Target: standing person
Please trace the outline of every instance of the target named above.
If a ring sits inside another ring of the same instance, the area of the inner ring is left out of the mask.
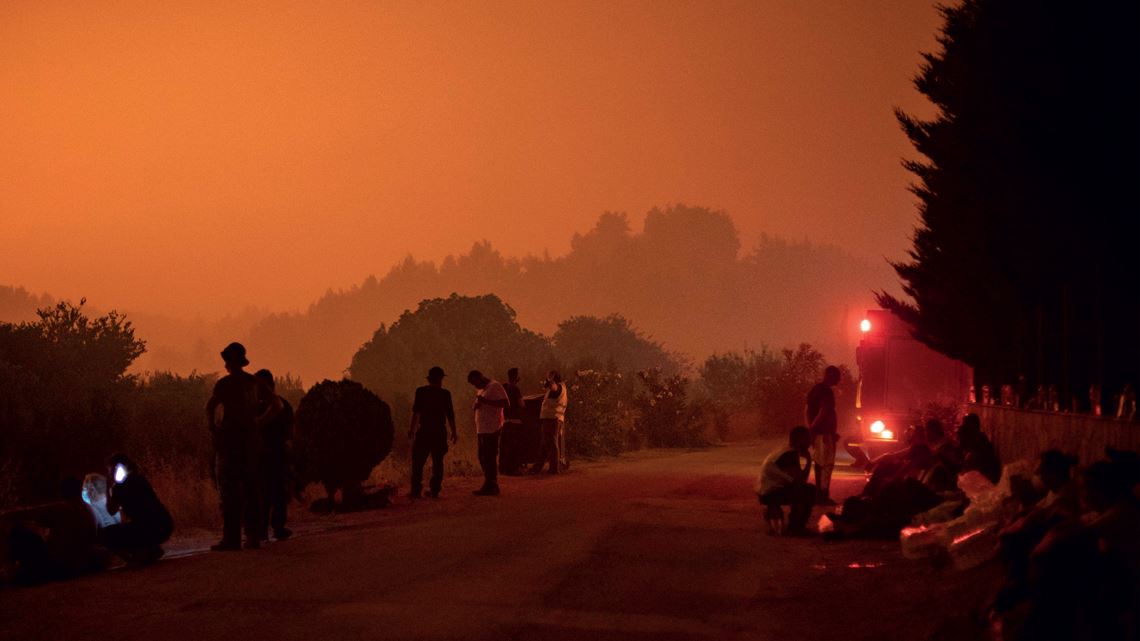
[[[293,532],[286,526],[289,497],[288,485],[289,479],[289,442],[293,434],[294,420],[294,410],[289,402],[276,394],[274,377],[269,369],[260,369],[254,375],[264,386],[266,396],[259,404],[260,413],[266,412],[274,398],[281,403],[281,409],[261,427],[261,440],[262,450],[260,460],[261,508],[262,514],[259,520],[262,540],[268,540],[269,528],[271,528],[275,539],[281,541],[288,539]]]
[[[510,405],[504,409],[504,423],[502,435],[500,457],[500,473],[517,476],[521,462],[520,458],[523,429],[523,414],[524,400],[519,385],[520,379],[519,368],[513,367],[508,370],[507,382],[504,386]]]
[[[427,376],[428,385],[422,386],[416,389],[408,438],[413,440],[412,454],[411,489],[409,498],[416,499],[421,498],[423,469],[429,454],[432,460],[432,475],[430,480],[429,495],[437,499],[441,490],[444,468],[444,457],[448,449],[447,428],[450,428],[451,444],[457,443],[457,435],[454,410],[450,392],[441,386],[446,375],[441,367],[435,366],[429,369]]]
[[[568,396],[566,388],[561,376],[557,371],[551,369],[544,384],[545,391],[540,411],[541,441],[541,458],[531,473],[536,474],[541,473],[544,466],[548,463],[550,474],[559,474],[561,463],[561,444],[565,413],[568,405]]]
[[[218,380],[206,407],[206,412],[216,451],[216,473],[223,518],[223,536],[220,542],[210,548],[215,551],[236,551],[241,549],[241,535],[244,524],[247,550],[260,548],[261,512],[259,507],[258,466],[260,451],[260,428],[282,408],[280,398],[268,393],[263,383],[242,368],[249,364],[244,346],[236,342],[228,345],[221,353],[227,375]],[[262,399],[269,399],[265,409],[259,414]],[[222,416],[219,423],[215,412],[222,408]]]
[[[830,497],[830,483],[835,463],[836,445],[838,440],[837,427],[836,398],[833,389],[840,381],[840,370],[834,366],[828,366],[824,372],[822,381],[813,386],[807,395],[805,413],[807,424],[813,440],[812,450],[815,475],[815,484],[818,492],[817,503],[824,505],[836,505]]]
[[[475,419],[478,443],[478,456],[485,478],[483,486],[473,493],[480,496],[496,496],[501,494],[497,479],[497,464],[499,440],[504,418],[504,409],[509,406],[509,400],[505,389],[502,384],[487,377],[477,370],[472,370],[468,375],[467,381],[478,390],[474,405]]]
[[[100,539],[104,546],[131,564],[146,564],[157,560],[163,556],[161,545],[171,537],[174,525],[172,517],[157,495],[153,488],[134,462],[124,454],[116,454],[108,460],[108,471],[113,482],[109,489],[107,509],[110,514],[120,513],[120,523],[107,526],[100,531]]]
[[[816,496],[816,488],[807,481],[811,470],[810,448],[812,441],[809,430],[803,426],[796,426],[789,432],[788,445],[769,454],[764,461],[755,487],[760,503],[766,507],[765,518],[772,534],[806,534],[806,528]],[[790,514],[785,518],[782,505],[790,505]]]

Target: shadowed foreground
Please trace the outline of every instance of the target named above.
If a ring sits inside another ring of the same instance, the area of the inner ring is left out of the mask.
[[[442,639],[923,639],[940,627],[939,638],[962,638],[972,609],[986,594],[985,569],[968,575],[901,559],[896,542],[826,543],[817,539],[784,539],[765,536],[751,485],[768,443],[729,446],[688,453],[643,452],[612,463],[579,465],[562,478],[504,478],[502,498],[472,498],[468,481],[445,484],[445,498],[352,517],[349,526],[294,539],[257,552],[210,554],[167,560],[144,570],[123,570],[59,584],[0,592],[0,639],[66,638],[111,641],[170,639],[354,639],[393,638]],[[848,492],[856,486],[857,478],[836,478]]]

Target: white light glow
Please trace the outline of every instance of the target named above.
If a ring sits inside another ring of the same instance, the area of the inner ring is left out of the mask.
[[[881,438],[886,439],[893,439],[894,436],[892,431],[888,430],[883,430],[880,435]]]
[[[126,479],[127,475],[127,471],[124,465],[118,464],[115,469],[114,474],[114,479],[116,483],[122,483]]]
[[[861,331],[865,333],[871,331],[871,322],[867,319],[863,319],[860,323],[859,327]]]
[[[871,423],[870,428],[871,433],[876,434],[882,433],[885,429],[885,425],[883,421],[877,420]]]

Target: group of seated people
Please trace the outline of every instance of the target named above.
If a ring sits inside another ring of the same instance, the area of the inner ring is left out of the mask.
[[[0,514],[0,545],[6,546],[0,557],[5,563],[5,575],[18,584],[32,584],[68,578],[105,569],[116,555],[129,565],[146,565],[164,556],[162,546],[173,533],[173,519],[135,463],[125,455],[117,454],[107,461],[107,474],[90,473],[81,481],[72,476],[61,481],[59,500],[45,505]]]
[[[923,425],[913,427],[904,434],[902,448],[870,461],[866,469],[870,476],[861,494],[845,499],[841,510],[828,515],[835,526],[829,537],[893,537],[918,514],[930,509],[957,494],[956,482],[959,474],[975,470],[994,483],[1001,475],[1001,464],[992,444],[982,431],[980,421],[975,414],[968,414],[956,432],[955,438],[948,437],[941,422],[932,419]],[[805,534],[815,498],[815,488],[809,481],[811,439],[806,428],[799,425],[790,432],[788,446],[772,453],[764,462],[756,490],[760,501],[766,508],[765,519],[773,532],[787,534]],[[782,511],[785,505],[791,507],[788,516]]]
[[[1140,459],[1136,452],[1106,449],[1106,458],[1079,469],[1077,459],[1058,450],[1043,451],[1033,479],[1010,478],[1014,508],[1002,523],[999,533],[999,557],[1005,568],[1005,579],[990,607],[991,623],[1002,628],[1005,637],[1013,637],[1012,630],[1020,627],[1019,639],[1093,639],[1106,641],[1140,638]]]

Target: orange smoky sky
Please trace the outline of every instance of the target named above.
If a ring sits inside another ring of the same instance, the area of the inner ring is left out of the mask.
[[[895,106],[929,115],[931,109],[910,85],[924,52],[934,49],[939,15],[926,1],[566,2],[92,2],[33,1],[0,4],[0,281],[63,297],[87,296],[94,305],[213,317],[251,305],[276,309],[302,308],[330,287],[346,287],[408,255],[436,260],[485,238],[508,255],[567,251],[572,233],[587,230],[604,210],[628,211],[636,227],[651,206],[682,202],[726,210],[733,216],[746,249],[763,233],[835,244],[873,260],[901,257],[916,216],[900,159],[912,153],[891,114]]]

